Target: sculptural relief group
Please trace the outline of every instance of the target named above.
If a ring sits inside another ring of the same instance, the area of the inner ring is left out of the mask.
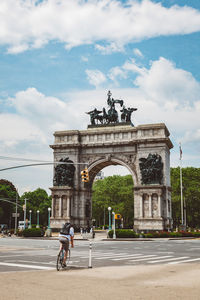
[[[108,91],[108,96],[107,103],[109,108],[108,108],[107,112],[105,108],[101,110],[97,110],[96,108],[93,110],[89,112],[86,113],[90,115],[91,126],[92,125],[104,124],[106,125],[112,123],[116,124],[119,123],[131,123],[131,116],[132,112],[137,110],[137,108],[126,108],[123,100],[119,100],[111,98],[111,94],[112,95],[110,91]],[[120,113],[121,111],[120,119],[118,113],[115,107],[116,104],[119,104],[121,108]]]

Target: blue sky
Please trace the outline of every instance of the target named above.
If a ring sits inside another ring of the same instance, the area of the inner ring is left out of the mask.
[[[127,105],[138,108],[132,119],[134,125],[164,122],[169,129],[174,147],[171,152],[171,166],[179,166],[179,142],[181,142],[183,151],[183,166],[200,167],[200,44],[200,0],[162,0],[127,1],[105,0],[98,1],[58,0],[0,0],[0,126],[0,156],[4,156],[51,161],[53,156],[49,144],[53,144],[53,134],[55,130],[86,129],[89,122],[89,116],[84,113],[95,107],[100,108],[106,104],[107,91],[111,90],[114,98],[123,99]],[[47,189],[52,185],[52,167],[33,167],[2,172],[0,177],[12,181],[21,193],[39,187]],[[0,164],[2,168],[20,163],[1,159]],[[120,172],[116,167],[113,172]]]

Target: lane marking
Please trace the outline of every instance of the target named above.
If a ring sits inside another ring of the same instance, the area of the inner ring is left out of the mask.
[[[160,259],[158,258],[160,257],[155,257],[157,255],[151,255],[154,256],[154,257],[150,257],[146,258],[142,259],[144,258],[139,259],[141,258],[138,259],[130,260],[130,262],[135,262],[145,260]],[[169,256],[161,256],[160,258],[167,257],[171,257]],[[150,261],[149,263],[151,263]]]
[[[200,260],[200,258],[196,258],[197,259],[182,260],[184,261],[173,262],[167,263],[170,264],[176,264],[189,262],[196,261]]]
[[[29,268],[35,269],[48,270],[52,270],[56,268],[54,268],[41,266],[33,265],[20,264],[12,263],[6,263],[0,262],[0,265],[14,267]]]
[[[171,258],[158,260],[152,261],[148,263],[151,263],[154,264],[152,263],[163,262],[175,260],[179,260],[187,258],[190,258],[188,257],[174,257],[176,258]]]
[[[128,259],[132,257],[138,256],[142,256],[142,254],[135,254],[131,255],[126,255],[126,257],[124,257],[124,255],[114,255],[106,257],[98,257],[94,259],[100,259],[98,260],[104,259],[119,260],[124,259]],[[116,257],[117,256],[117,258],[112,258],[115,257]]]
[[[130,257],[126,257],[125,259],[125,257],[117,259],[110,259],[113,261],[126,260],[132,258],[141,258],[150,257],[154,257],[157,255],[143,255],[141,254],[139,255],[135,256],[137,255],[133,255]],[[134,261],[132,259],[129,261]]]

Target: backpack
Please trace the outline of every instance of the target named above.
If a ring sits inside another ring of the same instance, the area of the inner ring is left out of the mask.
[[[65,223],[65,225],[64,223],[60,232],[60,234],[69,235],[70,234],[70,230],[71,224],[69,223]]]

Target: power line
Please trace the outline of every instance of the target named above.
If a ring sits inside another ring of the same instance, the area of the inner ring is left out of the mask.
[[[50,163],[50,161],[39,160],[31,159],[20,158],[14,157],[0,156],[0,159],[6,160],[17,161],[24,161],[37,162],[41,162]]]
[[[33,166],[48,165],[56,165],[61,164],[62,166],[62,164],[81,165],[86,165],[86,163],[77,163],[61,162],[52,162],[54,163],[50,162],[52,163],[38,163],[32,164],[22,165],[10,167],[5,168],[1,169],[0,170],[0,171],[4,171],[12,169],[27,167]]]

